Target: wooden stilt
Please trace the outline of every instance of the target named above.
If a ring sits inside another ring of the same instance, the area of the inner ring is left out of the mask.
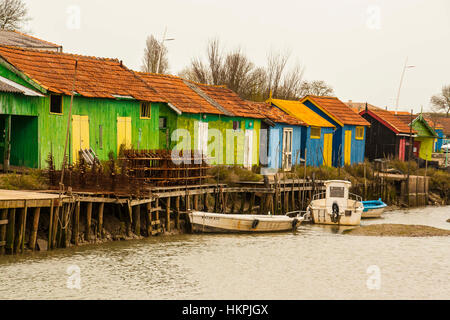
[[[141,221],[140,212],[140,205],[135,205],[133,209],[134,213],[134,233],[139,236],[141,235],[140,230],[140,219]]]
[[[59,205],[55,207],[54,214],[52,236],[52,243],[51,247],[54,248],[56,248],[56,242],[59,225],[60,213],[60,207]]]
[[[170,228],[171,223],[170,218],[170,209],[171,203],[170,205],[171,200],[170,196],[168,199],[167,197],[166,208],[166,231],[169,232],[171,231]]]
[[[23,232],[24,232],[25,212],[25,208],[20,208],[19,211],[18,226],[17,224],[16,233],[14,247],[14,251],[17,253],[22,252]]]
[[[193,204],[194,210],[198,211],[198,203],[199,205],[198,200],[198,195],[194,195],[193,198]]]
[[[246,195],[245,193],[241,193],[241,204],[239,212],[240,214],[244,214],[244,210],[245,206]]]
[[[206,192],[203,196],[203,210],[207,212],[209,211],[208,204],[208,195]]]
[[[93,206],[92,202],[88,202],[86,206],[86,224],[85,237],[86,241],[90,241],[91,230],[92,216],[92,206]]]
[[[29,244],[29,248],[34,251],[36,246],[37,234],[39,222],[40,214],[41,207],[35,207],[33,211],[33,219],[31,233]]]
[[[77,247],[79,243],[79,229],[80,213],[80,209],[81,203],[78,201],[76,204],[75,212],[74,227],[73,225],[74,230],[73,235],[74,239],[74,243]]]
[[[11,208],[13,209],[9,209],[9,213],[7,229],[6,242],[6,252],[9,253],[13,254],[14,252],[15,231],[15,224],[16,208]]]
[[[0,254],[4,254],[6,250],[5,251],[6,245],[6,235],[8,220],[8,209],[1,209],[0,216]]]
[[[179,231],[180,229],[180,197],[176,197],[175,202],[176,218],[176,227]]]
[[[147,203],[146,206],[146,223],[147,235],[148,237],[152,236],[152,208],[151,203]]]
[[[52,198],[51,203],[51,205],[49,213],[49,222],[48,237],[47,250],[51,250],[52,246],[52,241],[53,237],[52,235],[53,229],[54,211],[54,201]]]
[[[103,237],[103,217],[104,207],[105,203],[103,202],[102,201],[99,205],[98,218],[98,236],[101,240]]]

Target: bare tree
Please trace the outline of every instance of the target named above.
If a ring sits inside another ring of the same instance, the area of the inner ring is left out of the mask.
[[[5,30],[20,30],[24,23],[29,20],[27,8],[25,4],[22,0],[0,0],[0,29]]]
[[[283,74],[290,55],[288,52],[283,54],[279,52],[273,52],[273,51],[269,53],[267,61],[267,90],[272,93],[273,97],[282,98],[279,94],[278,90],[281,83]]]
[[[447,118],[449,117],[450,107],[450,85],[442,86],[442,90],[440,94],[434,95],[431,97],[430,101],[436,111],[442,111],[446,112],[446,116]]]
[[[152,35],[147,38],[146,43],[146,47],[144,50],[143,65],[141,69],[143,72],[158,73],[163,73],[161,74],[167,73],[169,65],[168,62],[168,51],[165,45],[161,43]]]
[[[300,88],[300,97],[303,97],[307,95],[326,96],[330,96],[334,95],[334,91],[332,87],[321,80],[314,80],[314,81],[307,82],[309,81],[303,81]]]
[[[290,100],[295,100],[301,98],[301,92],[302,80],[304,71],[303,67],[298,63],[294,68],[284,75],[283,80],[282,86],[278,88],[278,94],[280,98]]]
[[[223,62],[224,64],[224,56],[220,46],[219,38],[218,40],[217,38],[212,40],[208,44],[208,58],[211,80],[212,84],[217,85],[222,84],[225,80],[225,72]]]

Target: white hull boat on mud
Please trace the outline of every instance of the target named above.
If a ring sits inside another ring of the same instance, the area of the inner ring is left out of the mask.
[[[352,226],[359,226],[364,207],[361,201],[361,197],[353,194],[349,193],[349,189],[352,184],[348,181],[335,180],[325,181],[326,192],[315,194],[307,209],[307,213],[313,223],[318,224]],[[350,199],[351,196],[355,199]]]
[[[253,233],[262,232],[276,232],[296,230],[304,219],[303,217],[296,217],[292,218],[284,215],[263,215],[229,214],[214,213],[195,211],[188,212],[188,215],[193,233],[230,233],[249,232]]]

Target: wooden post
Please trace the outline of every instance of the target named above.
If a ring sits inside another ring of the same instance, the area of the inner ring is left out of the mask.
[[[176,217],[176,227],[179,231],[180,227],[180,198],[178,195],[175,199],[175,203]]]
[[[81,203],[78,201],[76,205],[75,212],[75,216],[73,228],[74,228],[73,237],[74,235],[74,242],[75,246],[78,246],[79,242],[79,229],[80,213],[80,209]]]
[[[194,195],[193,198],[193,203],[194,201],[193,207],[194,205],[194,210],[196,210],[197,212],[198,208],[198,195]]]
[[[37,234],[39,222],[40,214],[41,207],[35,207],[33,213],[33,220],[30,238],[29,244],[29,248],[34,251],[36,246]]]
[[[234,214],[236,206],[236,195],[237,194],[233,193],[231,195],[232,206],[231,207],[231,214]]]
[[[10,162],[10,158],[11,142],[10,144],[11,136],[11,115],[7,115],[5,119],[5,123],[4,128],[5,126],[4,146],[3,165],[3,170],[6,174],[9,170]]]
[[[208,193],[205,193],[203,197],[203,208],[204,206],[203,210],[207,212],[209,211],[208,204]]]
[[[87,241],[90,241],[90,236],[92,217],[92,206],[93,206],[92,202],[88,202],[86,206],[86,224],[85,237]]]
[[[56,238],[58,230],[59,224],[60,207],[58,202],[58,206],[55,207],[53,223],[52,240],[52,248],[56,248]]]
[[[241,201],[240,212],[239,210],[240,214],[244,214],[245,203],[246,197],[246,193],[242,192],[241,195]]]
[[[52,246],[51,247],[53,236],[52,238],[53,226],[54,205],[54,201],[52,198],[49,214],[49,220],[48,237],[47,250],[50,250]]]
[[[5,239],[6,241],[6,233],[8,221],[8,209],[1,209],[0,218],[0,254],[4,254],[5,252],[6,244]]]
[[[14,252],[15,231],[15,222],[16,210],[17,209],[13,208],[9,210],[8,224],[7,226],[6,247],[7,252],[13,254]]]
[[[250,202],[248,210],[248,214],[252,214],[254,204],[255,200],[255,194],[253,191],[251,194]]]
[[[166,231],[169,232],[170,232],[170,203],[171,198],[169,197],[167,198],[166,207]]]
[[[98,235],[102,240],[103,236],[103,217],[104,207],[105,203],[103,202],[102,201],[99,205],[98,220]]]
[[[14,243],[16,253],[21,252],[22,252],[22,246],[24,235],[23,237],[24,229],[25,217],[26,213],[25,208],[20,208],[19,211],[19,217],[16,235],[15,240],[15,245]]]
[[[66,204],[65,203],[62,207],[61,222],[62,222],[60,228],[60,233],[58,242],[58,246],[62,248],[66,248],[67,246],[67,217],[69,209],[69,206]]]
[[[140,236],[140,205],[137,205],[133,207],[134,217],[134,233],[139,236]]]
[[[148,237],[152,236],[152,207],[150,202],[146,204],[146,213],[147,233]]]

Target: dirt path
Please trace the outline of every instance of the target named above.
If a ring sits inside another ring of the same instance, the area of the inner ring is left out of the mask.
[[[364,226],[342,232],[345,234],[363,236],[393,236],[416,237],[441,236],[450,236],[450,230],[446,230],[422,225],[414,225],[392,224],[373,224],[375,225]]]

